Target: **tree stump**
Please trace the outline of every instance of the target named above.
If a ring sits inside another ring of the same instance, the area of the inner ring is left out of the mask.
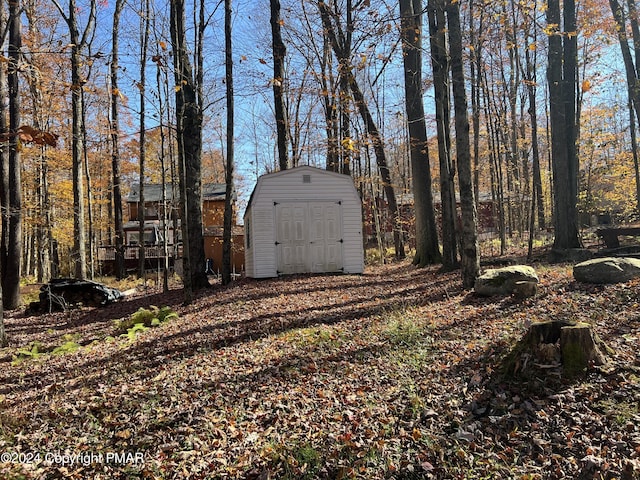
[[[574,376],[585,370],[590,364],[597,365],[605,365],[606,359],[600,348],[601,345],[606,351],[606,347],[593,331],[590,324],[579,322],[574,325],[562,327],[560,337],[560,347],[562,358],[562,363],[564,371],[570,376]]]
[[[510,374],[527,376],[530,369],[534,366],[538,371],[548,369],[561,368],[564,375],[568,377],[573,377],[582,373],[591,365],[603,365],[607,362],[605,353],[612,352],[593,331],[590,324],[582,322],[572,322],[564,320],[554,320],[545,322],[533,323],[525,335],[519,342],[505,361],[506,372]]]

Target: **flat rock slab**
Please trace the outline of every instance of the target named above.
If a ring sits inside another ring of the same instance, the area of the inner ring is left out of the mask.
[[[474,289],[477,294],[485,296],[502,295],[510,295],[523,286],[523,283],[537,285],[539,279],[535,271],[532,267],[525,265],[515,265],[496,269],[489,269],[483,274],[476,279]]]
[[[575,265],[573,269],[573,275],[575,280],[579,282],[592,283],[623,283],[636,278],[640,278],[640,259],[628,257],[604,257],[586,261]]]

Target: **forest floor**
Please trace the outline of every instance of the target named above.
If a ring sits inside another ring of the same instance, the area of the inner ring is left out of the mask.
[[[461,289],[460,272],[440,273],[434,268],[416,269],[407,262],[367,268],[363,275],[298,276],[265,280],[243,279],[226,288],[218,286],[198,293],[190,306],[182,306],[183,292],[177,289],[165,294],[152,289],[103,308],[80,308],[70,312],[30,316],[15,311],[5,318],[10,346],[0,351],[0,479],[35,478],[109,479],[114,478],[185,479],[241,478],[246,479],[354,478],[371,479],[484,478],[543,479],[640,478],[640,281],[614,285],[583,285],[573,281],[571,265],[534,264],[541,281],[538,296],[521,301],[510,297],[481,298]],[[557,365],[523,364],[518,378],[503,375],[503,361],[531,323],[552,319],[587,321],[614,352],[605,366],[594,367],[578,378],[567,379]],[[119,335],[114,322],[152,305],[171,307],[179,316],[135,335]]]

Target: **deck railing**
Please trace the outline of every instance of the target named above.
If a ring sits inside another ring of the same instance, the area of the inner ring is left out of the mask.
[[[98,250],[98,261],[115,261],[116,247],[111,245],[107,246],[100,246]],[[147,259],[164,258],[164,246],[150,245],[145,247],[145,258]],[[129,245],[124,247],[124,256],[125,260],[139,259],[139,246],[135,245]],[[182,244],[177,245],[170,245],[168,248],[168,254],[169,258],[181,258],[183,250]]]

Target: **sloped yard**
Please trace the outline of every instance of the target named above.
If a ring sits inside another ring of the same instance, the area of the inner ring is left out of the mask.
[[[11,346],[0,351],[0,478],[147,478],[151,479],[274,478],[469,478],[559,479],[564,478],[640,478],[640,282],[611,286],[586,286],[572,281],[570,266],[537,266],[542,285],[535,299],[479,298],[460,289],[459,272],[440,274],[434,269],[416,269],[405,263],[368,269],[362,276],[308,276],[259,281],[243,280],[226,289],[218,287],[199,294],[192,306],[181,307],[182,293],[177,290],[166,295],[154,292],[103,308],[31,317],[16,315],[6,320]],[[567,380],[553,364],[522,366],[526,379],[505,378],[500,363],[531,322],[557,318],[586,321],[615,352],[608,366],[590,370],[584,379]],[[170,307],[179,316],[135,335],[120,336],[113,323],[152,305]]]

